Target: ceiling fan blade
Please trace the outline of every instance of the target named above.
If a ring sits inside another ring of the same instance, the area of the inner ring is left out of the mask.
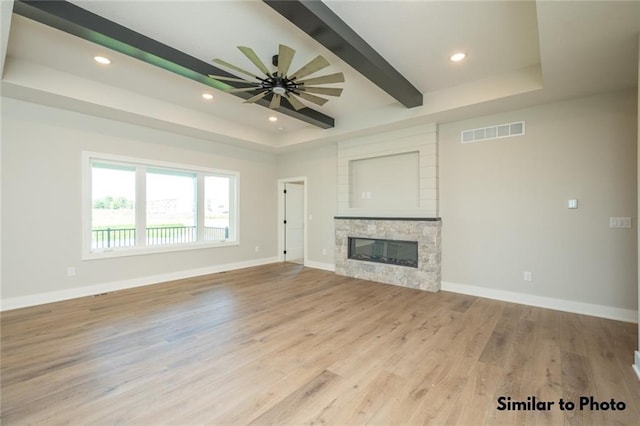
[[[298,92],[300,93],[296,93],[302,98],[321,106],[325,104],[328,100],[320,97],[303,92]]]
[[[295,50],[285,45],[279,44],[278,63],[278,74],[282,77],[286,75],[288,71],[295,53]]]
[[[288,100],[291,105],[296,111],[302,109],[306,107],[302,102],[298,100],[294,94],[290,93],[286,95],[286,99]]]
[[[251,48],[242,46],[238,46],[238,48],[256,67],[266,75],[270,78],[270,71],[258,57],[256,53]]]
[[[262,88],[261,86],[255,86],[257,87],[238,88],[232,88],[224,90],[224,92],[229,93],[247,92],[250,91],[258,90]]]
[[[335,88],[313,87],[308,87],[305,85],[301,87],[298,87],[298,90],[304,91],[306,92],[322,94],[332,96],[340,96],[343,90],[342,88]]]
[[[259,78],[255,75],[256,74],[238,67],[223,60],[216,58],[217,59],[213,59],[213,62],[234,70],[243,74],[251,76],[253,78]]]
[[[266,96],[268,93],[268,91],[264,91],[244,101],[244,103],[254,103],[259,100]]]
[[[320,84],[337,83],[345,81],[343,72],[332,74],[309,79],[305,80],[297,81],[297,84],[305,84],[303,85],[312,84]]]
[[[280,107],[281,97],[282,96],[278,94],[274,94],[272,98],[270,103],[269,108],[274,109],[276,109]]]
[[[221,81],[239,82],[251,84],[252,84],[256,83],[245,79],[229,77],[212,75],[207,75],[211,78]]]
[[[329,66],[329,62],[323,57],[319,55],[300,69],[294,73],[288,78],[292,79],[296,78],[302,78],[318,71]]]

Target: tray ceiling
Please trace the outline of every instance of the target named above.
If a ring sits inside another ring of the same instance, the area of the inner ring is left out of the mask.
[[[2,84],[4,95],[180,132],[202,138],[268,149],[327,142],[401,126],[463,118],[471,114],[486,113],[637,85],[639,10],[639,2],[535,2],[325,1],[326,6],[423,95],[423,105],[408,108],[365,76],[366,71],[348,63],[264,2],[256,1],[75,1],[71,3],[212,66],[212,58],[220,58],[247,69],[254,67],[236,47],[240,45],[251,46],[266,63],[277,51],[278,44],[284,43],[297,50],[292,69],[322,53],[332,65],[321,73],[345,72],[344,94],[313,110],[336,120],[333,128],[324,129],[279,111],[277,124],[266,120],[274,112],[262,106],[245,104],[237,97],[22,16],[12,16]],[[95,65],[92,58],[98,54],[108,55],[113,63],[107,67]],[[450,62],[448,56],[461,49],[469,56],[461,63]],[[200,97],[205,90],[215,95],[209,103]]]

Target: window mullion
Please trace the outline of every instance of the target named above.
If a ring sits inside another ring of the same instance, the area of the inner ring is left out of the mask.
[[[229,179],[229,234],[228,238],[235,241],[238,239],[238,195],[238,176],[236,176],[232,179]]]
[[[205,239],[205,183],[205,177],[203,173],[197,173],[196,192],[196,202],[197,208],[196,212],[197,232],[197,241],[204,241]]]
[[[93,225],[93,215],[92,208],[93,204],[92,193],[92,162],[91,158],[88,154],[83,153],[83,202],[83,251],[85,253],[89,253],[92,251]]]
[[[147,200],[146,191],[146,169],[139,165],[136,169],[136,210],[135,208],[136,216],[136,246],[141,247],[147,245],[146,236],[146,198]]]

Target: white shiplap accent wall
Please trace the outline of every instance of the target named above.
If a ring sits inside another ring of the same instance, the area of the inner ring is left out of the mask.
[[[338,216],[401,217],[435,217],[439,216],[438,193],[437,129],[436,124],[427,124],[358,138],[338,143]],[[419,152],[419,206],[415,208],[393,208],[372,210],[368,209],[350,207],[350,161],[408,153]]]

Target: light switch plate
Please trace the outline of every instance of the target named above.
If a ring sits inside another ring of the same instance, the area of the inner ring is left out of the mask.
[[[631,228],[631,218],[629,217],[610,217],[610,228]]]
[[[569,199],[568,202],[568,208],[571,209],[577,209],[578,207],[578,200],[576,199]]]

